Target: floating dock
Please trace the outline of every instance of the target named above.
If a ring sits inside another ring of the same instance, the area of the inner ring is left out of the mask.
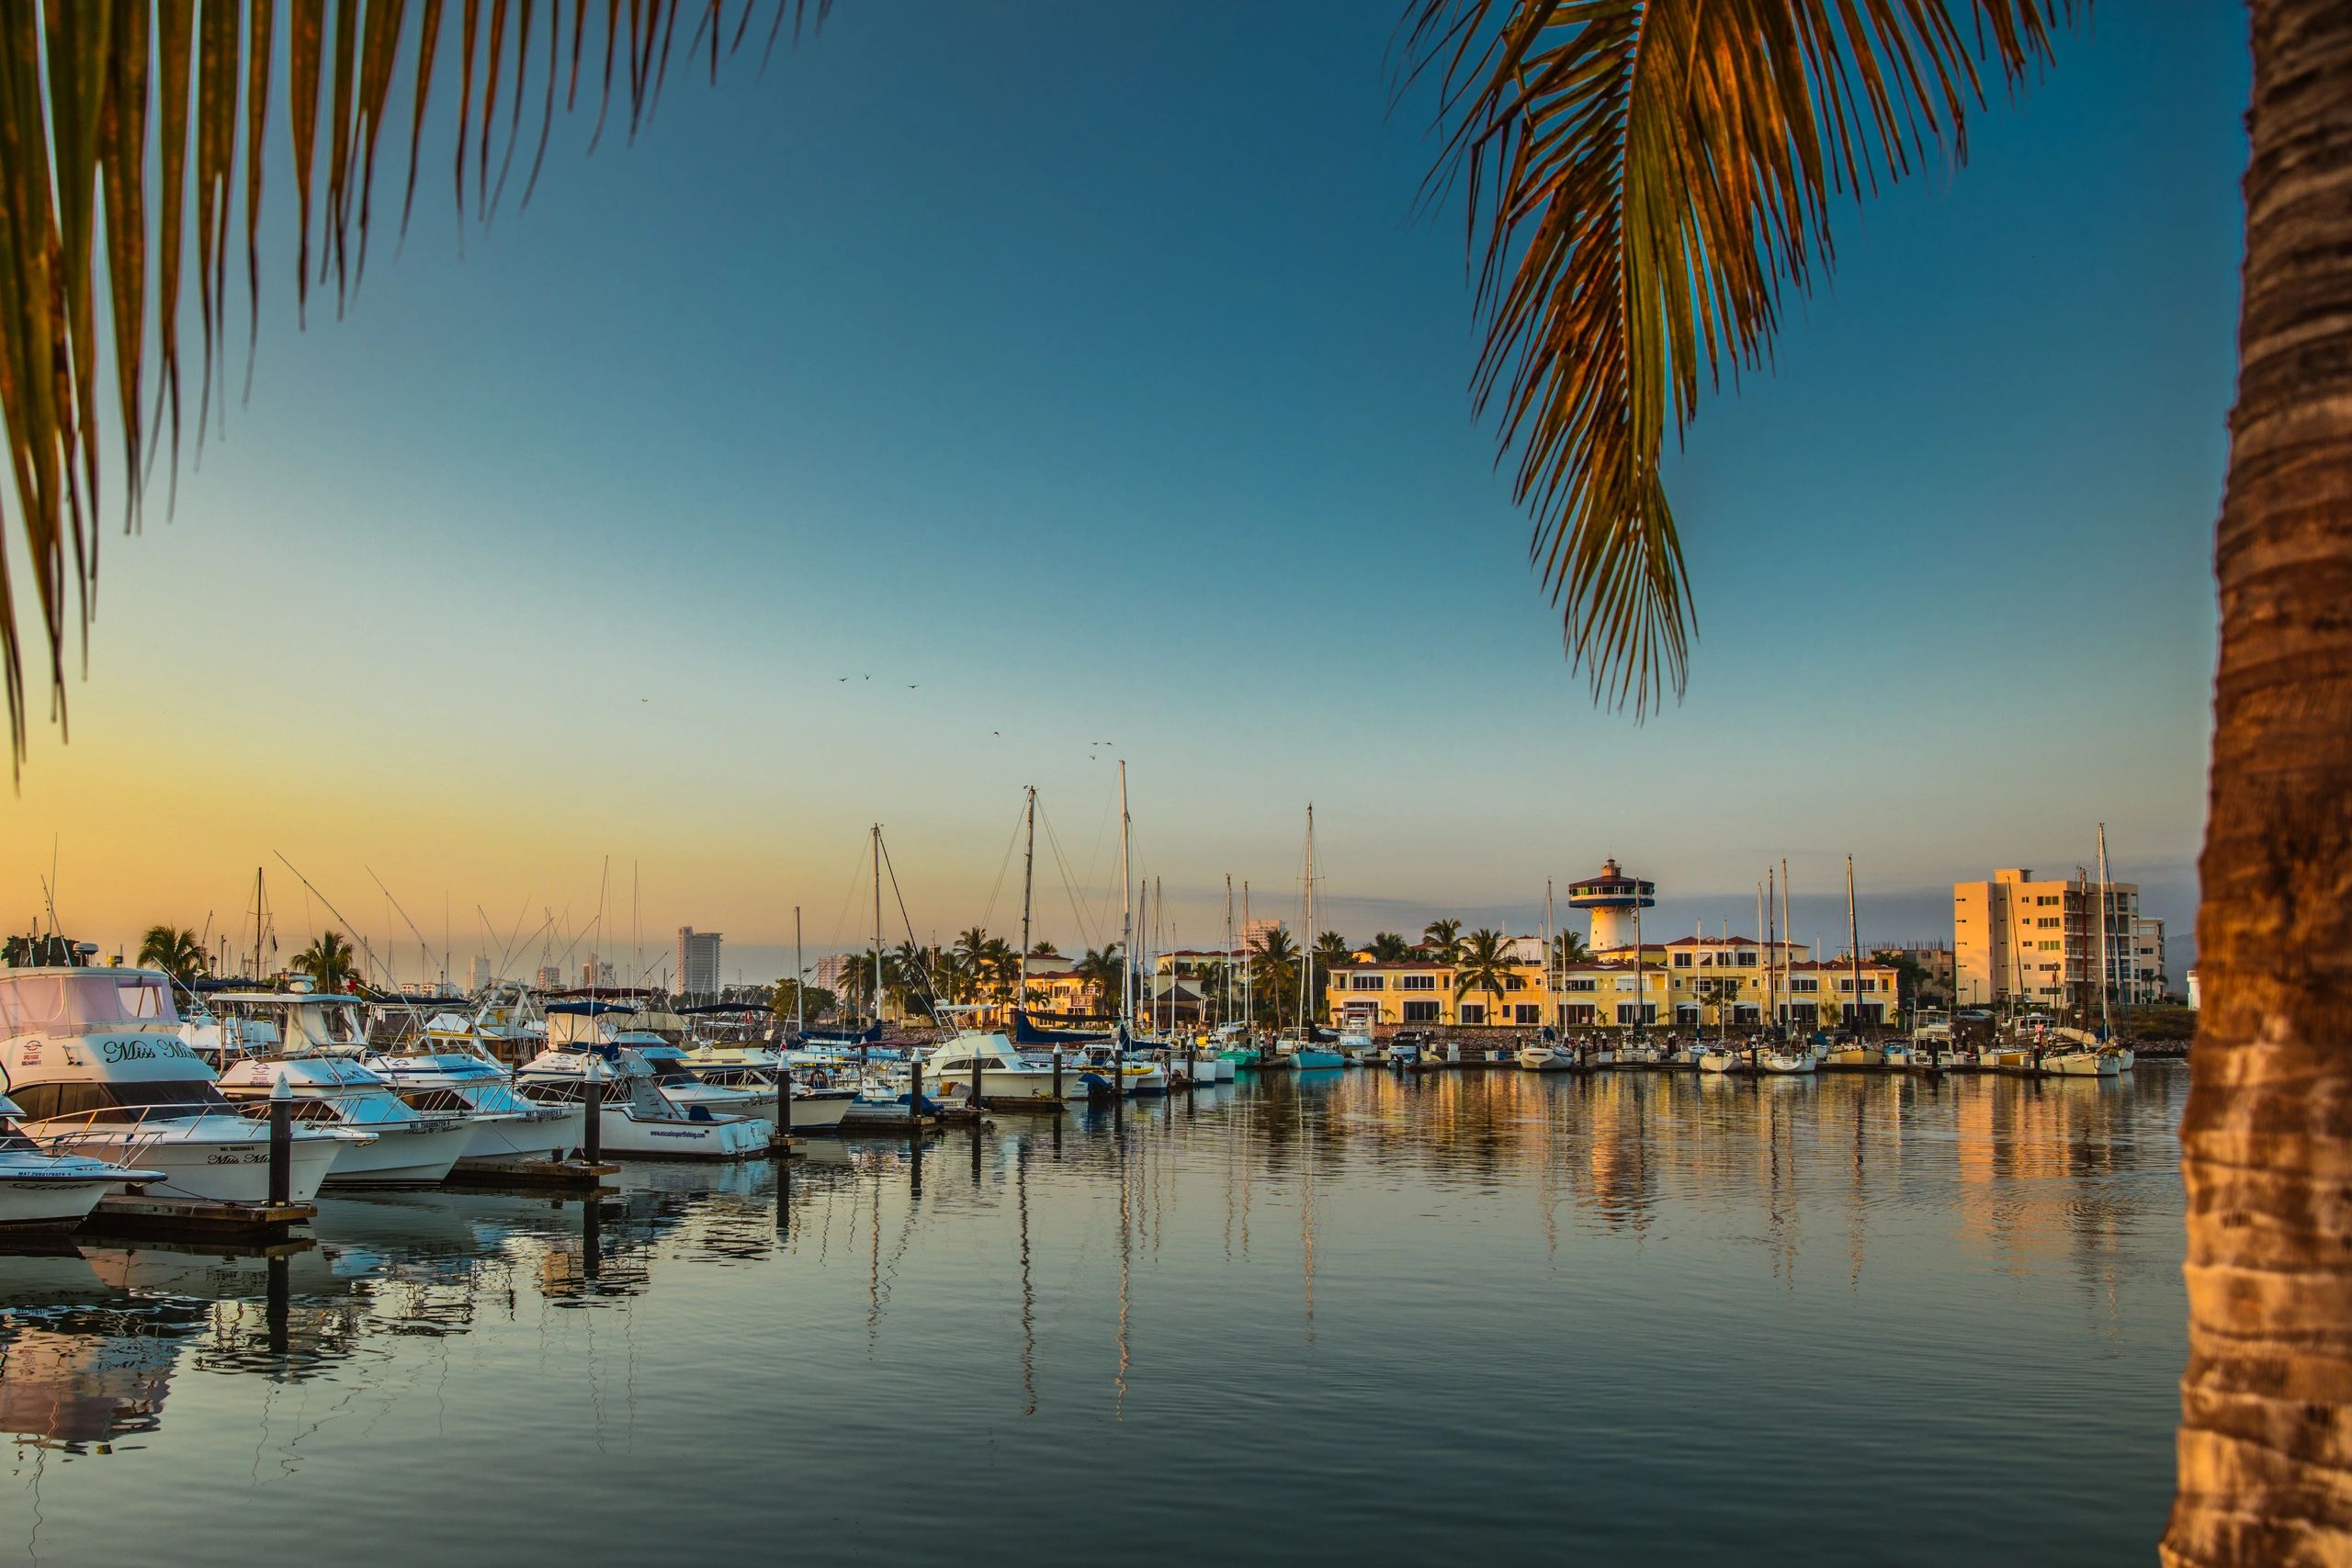
[[[267,1244],[288,1241],[291,1227],[312,1221],[317,1207],[310,1202],[256,1203],[136,1194],[105,1196],[82,1224],[80,1234],[119,1235],[154,1240]]]
[[[606,1179],[619,1175],[619,1165],[577,1159],[481,1159],[461,1160],[442,1184],[454,1189],[549,1190],[579,1193],[594,1193],[615,1190]]]

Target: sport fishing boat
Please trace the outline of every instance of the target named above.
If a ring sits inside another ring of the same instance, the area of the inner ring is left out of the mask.
[[[776,1113],[777,1088],[785,1055],[772,1046],[753,1042],[705,1042],[684,1049],[684,1061],[705,1086],[765,1095],[764,1112]],[[831,1088],[832,1074],[819,1067],[805,1071],[796,1068],[792,1087],[792,1123],[794,1133],[820,1132],[837,1127],[858,1093],[853,1082]]]
[[[1050,1060],[1044,1062],[1018,1051],[1001,1032],[967,1032],[954,1036],[935,1047],[924,1062],[926,1089],[937,1099],[969,1098],[977,1076],[982,1096],[988,1099],[1053,1100],[1057,1075]],[[1097,1087],[1107,1089],[1109,1079],[1095,1068],[1066,1060],[1060,1072],[1062,1100],[1089,1099]]]
[[[617,1043],[626,1050],[633,1051],[648,1066],[663,1092],[682,1106],[703,1106],[715,1113],[774,1115],[778,1100],[775,1078],[711,1082],[691,1066],[683,1048],[631,1031],[619,1034]]]
[[[618,1043],[608,1016],[636,1010],[617,1001],[556,1001],[548,1008],[548,1049],[515,1069],[515,1089],[540,1105],[584,1105],[589,1084],[602,1084],[602,1109],[597,1119],[597,1139],[606,1154],[670,1159],[741,1159],[764,1152],[773,1129],[768,1118],[714,1111],[708,1105],[681,1105],[654,1077],[654,1070],[642,1055]]]
[[[270,1197],[269,1133],[221,1095],[214,1070],[181,1038],[168,977],[158,971],[62,965],[0,969],[0,1077],[20,1111],[22,1130],[51,1155],[81,1156],[154,1174],[146,1187],[156,1195],[259,1203]],[[289,1198],[300,1203],[311,1200],[346,1143],[372,1141],[372,1135],[296,1125],[288,1157]]]
[[[220,1078],[221,1091],[235,1103],[266,1107],[281,1083],[292,1098],[297,1123],[374,1134],[368,1142],[347,1142],[325,1178],[327,1185],[431,1185],[445,1179],[472,1140],[476,1120],[471,1113],[431,1114],[415,1110],[355,1056],[300,1054],[270,1057],[247,1057],[234,1063]]]
[[[50,1154],[14,1124],[22,1111],[4,1096],[0,1096],[0,1234],[70,1229],[85,1219],[101,1198],[128,1183],[162,1179],[161,1172],[129,1168],[82,1156]]]
[[[542,1105],[521,1096],[478,1023],[453,1012],[430,1017],[418,1038],[394,1045],[364,1047],[358,1059],[413,1109],[427,1114],[475,1116],[473,1135],[458,1161],[460,1168],[469,1162],[564,1158],[584,1142],[584,1110],[580,1106]]]

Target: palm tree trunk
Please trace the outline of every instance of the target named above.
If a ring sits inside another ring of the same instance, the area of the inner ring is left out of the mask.
[[[2187,1191],[2190,1357],[2183,1380],[2177,1495],[2162,1551],[2171,1564],[2278,1564],[2352,1562],[2352,8],[2340,0],[2253,0],[2254,74],[2239,392],[2216,556],[2222,626],[2198,946],[2203,1008],[2182,1141]]]

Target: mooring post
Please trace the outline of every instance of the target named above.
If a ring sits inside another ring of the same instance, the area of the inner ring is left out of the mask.
[[[292,1098],[288,1082],[281,1070],[273,1084],[269,1102],[268,1189],[270,1205],[282,1207],[291,1203]]]
[[[1064,1100],[1063,1055],[1058,1044],[1052,1052],[1052,1089],[1053,1097],[1057,1105]]]
[[[971,1103],[976,1111],[984,1107],[984,1087],[985,1057],[976,1046],[970,1056],[973,1076],[970,1095]]]
[[[584,1161],[592,1166],[601,1163],[602,1149],[601,1132],[601,1116],[604,1085],[601,1079],[594,1077],[593,1066],[583,1088],[584,1119],[582,1150]]]
[[[779,1052],[777,1077],[778,1101],[778,1122],[780,1134],[788,1142],[793,1130],[792,1090],[792,1077],[789,1064]]]
[[[919,1140],[922,1129],[921,1108],[923,1098],[922,1060],[910,1049],[909,1055],[910,1076],[908,1105],[911,1135]]]

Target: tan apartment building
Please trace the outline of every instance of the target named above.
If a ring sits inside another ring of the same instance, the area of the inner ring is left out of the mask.
[[[2097,1006],[2101,990],[2101,957],[2105,959],[2105,985],[2110,997],[2129,1000],[2136,995],[2138,897],[2137,885],[2110,881],[2103,886],[2082,874],[2064,879],[2037,879],[2029,868],[1996,869],[1991,880],[1953,884],[1954,953],[1958,999],[1962,1006],[1986,1006],[2013,1000],[2050,1010]]]

